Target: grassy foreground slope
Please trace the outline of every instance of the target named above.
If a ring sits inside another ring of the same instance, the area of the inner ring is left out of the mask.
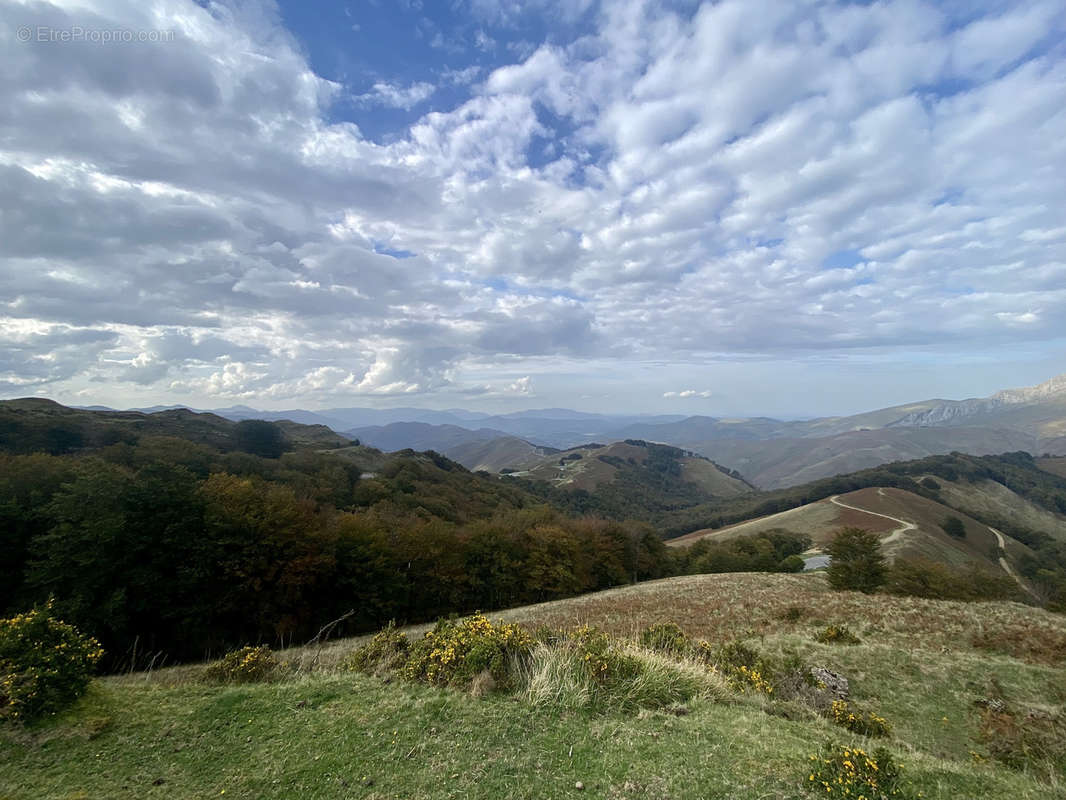
[[[0,729],[0,798],[149,798],[153,797],[454,798],[802,798],[808,758],[827,740],[874,745],[817,717],[792,720],[770,715],[761,694],[698,699],[670,711],[597,713],[532,707],[518,697],[480,697],[342,671],[339,664],[360,640],[347,640],[285,654],[299,669],[279,683],[222,687],[203,684],[196,666],[98,680],[73,710],[24,730]],[[985,758],[975,700],[998,697],[1014,708],[1059,713],[1066,698],[1066,619],[1016,604],[966,604],[830,592],[819,575],[792,576],[749,574],[694,576],[660,581],[504,612],[500,618],[566,627],[587,622],[623,636],[660,621],[676,621],[691,635],[719,642],[741,637],[768,655],[790,652],[848,676],[853,698],[886,717],[895,729],[885,743],[904,763],[913,786],[927,798],[1040,798],[1063,796],[1063,775],[1034,768],[1015,770]],[[863,641],[848,647],[817,644],[811,634],[831,623],[846,623]]]

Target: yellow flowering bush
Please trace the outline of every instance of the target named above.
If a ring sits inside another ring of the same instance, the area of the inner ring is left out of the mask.
[[[493,624],[483,615],[479,613],[459,621],[442,620],[420,640],[411,646],[402,672],[406,678],[436,685],[469,686],[480,674],[489,673],[496,689],[505,690],[512,688],[516,678],[515,672],[516,662],[528,658],[534,643],[533,638],[521,627],[511,624]]]
[[[820,754],[810,756],[805,785],[808,791],[826,797],[847,797],[856,800],[884,800],[911,797],[902,780],[902,765],[893,759],[890,753],[881,747],[870,754],[860,748],[844,746],[827,743]]]
[[[53,617],[50,602],[43,607],[5,619],[0,619],[0,720],[21,722],[49,713],[54,713],[70,705],[86,691],[94,669],[104,652],[97,640],[81,634],[75,627]]]
[[[275,677],[280,667],[279,663],[271,650],[268,646],[245,647],[229,652],[219,660],[209,665],[205,672],[205,678],[210,681],[240,683],[250,683],[268,681]]]
[[[853,707],[846,699],[833,700],[828,710],[827,716],[836,724],[858,734],[873,737],[887,736],[892,729],[886,719],[872,712],[865,712]]]
[[[815,635],[815,641],[824,644],[840,644],[851,645],[858,644],[862,641],[856,636],[844,625],[831,625]]]
[[[587,674],[601,687],[633,679],[640,671],[640,666],[634,658],[617,646],[608,634],[586,624],[565,633],[565,645],[573,648],[580,663]]]
[[[704,640],[696,640],[690,647],[689,654],[691,658],[704,664],[709,666],[714,664],[716,659],[716,649],[712,644]]]
[[[774,695],[774,671],[770,663],[754,650],[741,642],[737,641],[722,646],[716,653],[712,669],[724,676],[734,690],[744,693],[761,693],[770,696]]]
[[[347,662],[348,668],[358,671],[373,673],[393,671],[403,666],[407,659],[410,645],[406,634],[396,628],[395,623],[390,621],[389,625],[374,635],[369,642],[356,650]]]
[[[727,680],[732,688],[742,693],[761,693],[772,697],[774,690],[772,681],[760,668],[751,668],[741,665],[726,672]]]

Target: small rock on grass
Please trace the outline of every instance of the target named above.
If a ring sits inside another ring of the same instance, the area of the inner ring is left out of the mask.
[[[582,781],[577,781],[575,784],[575,789],[579,791],[585,789],[584,785]]]

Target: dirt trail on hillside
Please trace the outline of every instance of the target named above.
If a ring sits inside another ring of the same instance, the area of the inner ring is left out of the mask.
[[[839,500],[839,495],[835,495],[829,498],[830,502],[840,507],[888,519],[899,524],[901,526],[892,531],[886,538],[882,540],[882,544],[889,544],[895,542],[906,532],[917,529],[916,524],[905,520],[845,503]]]
[[[997,559],[1000,565],[1008,575],[1012,577],[1024,591],[1035,597],[1036,596],[1032,589],[1026,584],[1007,562],[1005,558],[1001,556]],[[999,548],[1005,553],[1006,551],[1006,545],[1004,537],[998,530],[990,526],[986,526],[996,537]]]
[[[841,507],[884,518],[900,523],[901,527],[894,530],[889,536],[882,540],[882,544],[888,544],[895,541],[908,531],[917,529],[916,525],[905,520],[845,503],[839,500],[839,495],[835,495],[829,498],[832,503]],[[1026,592],[1035,596],[1033,592],[1017,574],[1009,564],[1004,557],[999,557],[998,562],[1002,569]],[[1006,552],[1006,544],[1002,533],[990,526],[986,526],[996,537],[1000,549]],[[885,496],[883,489],[878,488],[879,496]]]

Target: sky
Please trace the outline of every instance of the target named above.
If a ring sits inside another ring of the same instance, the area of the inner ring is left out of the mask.
[[[300,408],[413,406],[498,411],[557,406],[593,411],[790,417],[850,413],[931,397],[962,398],[1041,382],[1066,368],[1066,5],[1049,2],[874,2],[622,0],[350,0],[346,2],[0,1],[0,397],[42,396],[75,405]]]

